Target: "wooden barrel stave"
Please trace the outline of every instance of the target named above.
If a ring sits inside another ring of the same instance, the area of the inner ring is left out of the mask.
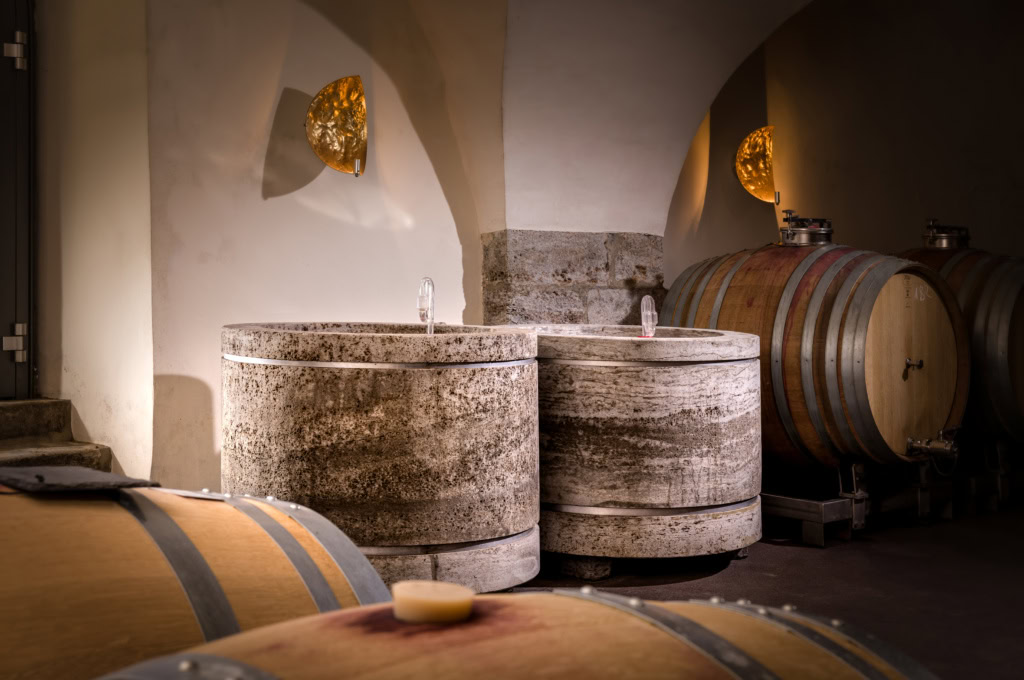
[[[935,677],[919,664],[847,624],[785,609],[719,601],[649,602],[588,590],[475,597],[471,619],[458,624],[402,623],[394,618],[389,604],[300,619],[233,636],[165,660],[159,660],[110,675],[105,680],[156,678],[159,667],[174,669],[184,663],[198,673],[216,662],[245,671],[239,677],[314,679],[332,677],[410,679],[422,677],[426,668],[432,677],[461,678],[581,677],[594,678],[868,678],[872,680]]]
[[[24,493],[0,486],[0,533],[6,540],[0,555],[0,596],[5,604],[0,620],[0,654],[11,677],[92,677],[132,662],[202,643],[217,636],[328,610],[388,600],[388,592],[353,544],[349,557],[332,556],[321,541],[330,544],[334,537],[319,529],[316,536],[271,501],[148,488],[85,492]],[[193,562],[176,558],[187,546],[176,549],[163,528],[151,525],[158,514],[180,532],[212,575],[214,591],[219,590],[226,610],[209,612],[219,597],[194,572]],[[308,571],[299,572],[292,558],[282,550],[280,532],[286,532],[303,551],[329,590],[329,606],[312,598]],[[242,505],[258,509],[279,526],[276,538],[240,510]],[[338,566],[357,559],[366,568],[358,578]],[[141,507],[145,516],[141,522],[135,512]],[[361,583],[356,578],[376,580]]]
[[[712,327],[759,334],[762,342],[763,435],[765,447],[776,460],[798,465],[813,461],[835,466],[842,455],[868,457],[884,463],[905,459],[905,441],[898,441],[892,427],[880,432],[872,408],[872,394],[877,401],[880,387],[865,377],[862,369],[868,328],[879,304],[879,296],[892,278],[903,274],[921,279],[928,288],[934,288],[954,330],[957,375],[968,370],[962,324],[956,304],[941,280],[919,265],[894,258],[829,244],[821,247],[801,248],[766,247],[711,259],[689,270],[684,285],[672,287],[679,291],[670,314],[662,314],[662,320],[691,321],[698,327]],[[929,417],[918,437],[934,436],[939,428],[958,424],[966,396],[965,381],[956,379],[950,411],[941,417]],[[923,419],[912,413],[913,423]]]
[[[1024,260],[968,248],[917,248],[900,255],[921,262],[938,271],[954,291],[970,329],[974,372],[971,390],[971,403],[966,424],[976,437],[1006,436],[1019,442],[1024,442],[1024,293]]]

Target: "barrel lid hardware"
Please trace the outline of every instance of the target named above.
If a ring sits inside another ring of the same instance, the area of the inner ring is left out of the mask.
[[[953,427],[952,429],[940,430],[934,438],[916,439],[908,436],[906,457],[911,460],[922,460],[928,458],[949,458],[955,460],[959,452],[958,445],[955,440],[958,429]]]
[[[961,226],[943,225],[939,224],[937,219],[929,219],[927,224],[922,234],[922,240],[925,248],[940,249],[956,249],[967,248],[970,240],[969,228]]]
[[[833,231],[831,220],[826,218],[802,218],[792,210],[788,209],[782,211],[786,215],[783,219],[784,225],[779,229],[780,237],[780,245],[787,246],[811,246],[831,243]]]

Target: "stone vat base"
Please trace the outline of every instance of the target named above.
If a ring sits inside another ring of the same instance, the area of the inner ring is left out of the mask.
[[[527,531],[500,539],[438,546],[360,547],[387,585],[403,580],[438,580],[460,584],[482,593],[504,590],[528,581],[540,572],[540,549],[539,530],[536,525]]]
[[[575,506],[560,506],[542,505],[540,527],[542,536],[541,548],[546,551],[574,555],[615,558],[658,558],[685,557],[723,553],[744,548],[761,538],[761,505],[759,496],[743,502],[719,506],[683,510],[671,509],[579,508]]]

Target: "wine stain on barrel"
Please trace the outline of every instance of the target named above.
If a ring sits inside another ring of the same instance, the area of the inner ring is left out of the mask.
[[[442,637],[447,640],[456,640],[461,643],[477,639],[489,638],[536,627],[537,622],[531,618],[524,617],[508,604],[500,601],[478,599],[474,602],[472,614],[465,621],[450,623],[405,623],[395,618],[391,607],[374,608],[368,611],[351,611],[342,616],[332,617],[325,620],[325,625],[355,629],[369,635],[385,634],[398,636],[405,639],[426,636],[435,638]]]

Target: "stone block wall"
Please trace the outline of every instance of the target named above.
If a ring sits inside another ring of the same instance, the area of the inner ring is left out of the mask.
[[[640,302],[644,295],[653,295],[659,307],[666,294],[662,272],[663,252],[661,236],[637,233],[610,232],[604,233],[525,230],[505,230],[482,234],[484,324],[558,323],[639,324]]]

